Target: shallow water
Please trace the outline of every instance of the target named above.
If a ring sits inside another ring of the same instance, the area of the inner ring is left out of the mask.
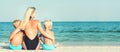
[[[107,45],[111,44],[115,45],[119,45],[120,39],[120,22],[53,22],[53,30],[55,34],[56,41],[64,45],[72,45],[70,44],[74,45],[78,45],[81,44],[79,45],[83,44],[81,45],[86,44],[86,45],[89,44],[87,45],[91,44],[95,45],[99,44],[100,46],[100,44],[105,45],[103,44]],[[0,42],[7,42],[8,37],[9,37],[11,31],[14,30],[13,25],[12,27],[12,22],[0,22]]]

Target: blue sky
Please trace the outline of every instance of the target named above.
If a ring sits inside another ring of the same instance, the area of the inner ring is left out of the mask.
[[[7,22],[12,21],[16,19],[21,19],[22,21],[25,12],[28,7],[32,6],[36,7],[37,14],[35,19],[42,20],[42,21],[46,19],[52,19],[54,21],[120,21],[120,0],[1,0],[0,3],[0,22]]]

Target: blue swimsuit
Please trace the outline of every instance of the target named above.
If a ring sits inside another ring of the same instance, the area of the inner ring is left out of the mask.
[[[52,50],[56,48],[56,46],[54,45],[48,45],[42,42],[41,43],[42,49],[45,50]]]
[[[21,44],[17,46],[15,46],[10,43],[9,48],[12,50],[22,50],[22,45]]]

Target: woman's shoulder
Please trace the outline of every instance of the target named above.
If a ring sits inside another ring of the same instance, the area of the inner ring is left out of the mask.
[[[34,22],[40,22],[40,20],[34,20]]]

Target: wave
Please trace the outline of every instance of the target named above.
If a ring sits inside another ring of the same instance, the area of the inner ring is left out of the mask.
[[[61,32],[60,30],[60,33],[69,32],[69,33],[73,33],[86,32],[98,32],[103,33],[101,32],[106,33],[111,32],[116,33],[114,32],[119,33],[120,33],[120,30],[108,30],[104,31],[98,30],[90,30],[84,31],[76,30],[72,30],[66,31],[62,30]]]

